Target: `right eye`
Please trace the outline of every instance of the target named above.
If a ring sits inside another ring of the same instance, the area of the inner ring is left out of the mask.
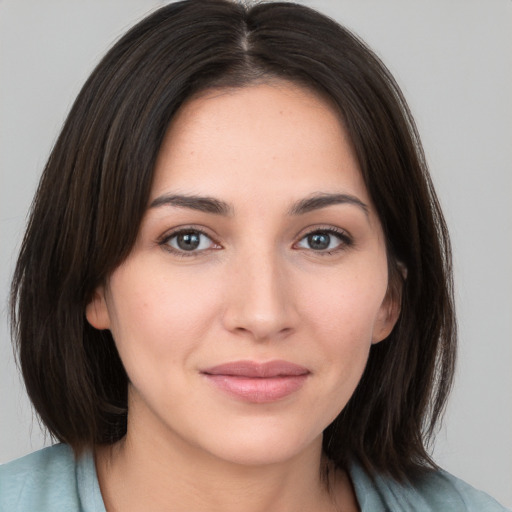
[[[182,229],[169,234],[161,243],[161,245],[167,246],[170,250],[186,255],[187,252],[189,256],[209,249],[218,248],[218,245],[207,235],[201,231],[194,229]]]

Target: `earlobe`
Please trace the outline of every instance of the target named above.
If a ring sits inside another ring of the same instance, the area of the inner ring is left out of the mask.
[[[381,306],[372,337],[372,344],[378,343],[388,337],[392,331],[400,315],[400,301],[396,298],[387,297]]]
[[[398,320],[401,310],[401,291],[388,289],[386,296],[380,308],[374,328],[372,339],[372,344],[375,344],[387,338],[391,333]]]
[[[105,298],[105,290],[104,286],[100,286],[95,290],[92,298],[86,307],[85,313],[88,323],[95,328],[101,330],[110,329],[110,320],[107,306]]]

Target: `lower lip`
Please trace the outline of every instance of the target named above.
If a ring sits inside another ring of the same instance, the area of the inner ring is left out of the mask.
[[[225,393],[241,400],[254,403],[266,403],[280,400],[292,394],[300,389],[304,384],[309,374],[293,376],[282,376],[263,378],[257,378],[238,376],[205,374],[208,380]]]

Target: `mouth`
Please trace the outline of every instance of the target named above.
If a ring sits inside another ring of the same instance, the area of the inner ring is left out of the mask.
[[[280,400],[298,391],[305,383],[311,372],[306,368],[287,361],[278,360],[265,363],[249,361],[235,361],[208,368],[201,372],[209,382],[222,392],[234,398],[251,403],[266,403]]]

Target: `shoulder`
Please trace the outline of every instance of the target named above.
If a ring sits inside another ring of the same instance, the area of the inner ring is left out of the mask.
[[[382,475],[369,475],[359,466],[354,464],[351,468],[350,472],[362,512],[408,511],[429,512],[507,512],[507,509],[500,505],[496,500],[443,470],[429,471],[407,483],[401,483]]]
[[[78,490],[76,472],[76,462],[71,448],[63,444],[59,444],[33,453],[6,464],[0,465],[0,512],[21,512],[38,510],[42,512],[48,510],[56,511],[65,510],[71,512],[79,509]],[[44,504],[51,508],[45,508]]]
[[[507,509],[499,504],[496,500],[484,492],[477,489],[465,482],[443,470],[429,472],[421,478],[415,483],[414,488],[432,504],[431,506],[433,510],[459,511],[476,512],[506,512]]]

